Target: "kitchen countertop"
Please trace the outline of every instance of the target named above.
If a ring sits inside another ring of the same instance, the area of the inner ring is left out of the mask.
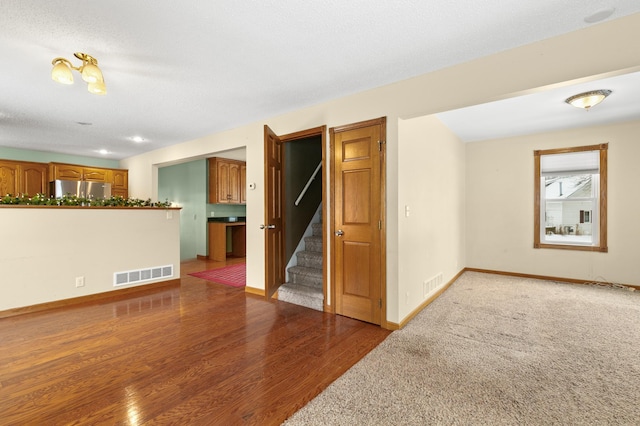
[[[246,221],[246,217],[239,217],[236,216],[232,217],[210,217],[208,218],[208,222],[214,222],[229,223],[244,222]]]

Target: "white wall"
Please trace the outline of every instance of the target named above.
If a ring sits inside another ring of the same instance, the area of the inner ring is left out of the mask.
[[[404,318],[423,302],[430,294],[424,291],[422,283],[442,273],[444,285],[466,266],[465,257],[465,148],[463,143],[433,115],[406,120],[401,120],[399,124],[399,138],[402,142],[399,148],[399,161],[402,165],[398,172],[398,201],[402,212],[398,221],[399,249],[399,271],[398,290],[400,294],[399,315]]]
[[[54,301],[106,292],[114,290],[112,275],[116,272],[170,265],[174,267],[174,279],[180,277],[179,228],[179,210],[170,210],[172,218],[168,218],[166,209],[124,209],[8,207],[0,207],[0,233],[2,240],[0,247],[0,311]],[[75,288],[75,277],[84,277],[85,287]],[[142,284],[168,280],[164,278]]]
[[[263,124],[267,124],[278,134],[285,134],[323,125],[330,127],[385,116],[387,123],[387,320],[398,324],[404,317],[400,309],[402,296],[399,284],[400,253],[401,239],[398,221],[404,207],[398,202],[399,172],[405,168],[399,157],[400,147],[406,144],[398,137],[398,120],[430,114],[522,94],[546,86],[609,72],[617,72],[640,65],[640,51],[632,41],[640,38],[640,13],[558,37],[508,51],[390,85],[313,106],[276,117],[269,118],[232,130],[223,132],[123,160],[120,167],[129,169],[129,188],[131,196],[141,198],[157,198],[157,165],[199,157],[222,150],[247,146],[247,182],[257,182],[257,191],[248,191],[247,208],[247,286],[264,289],[264,234],[258,227],[264,216]],[[408,142],[405,149],[411,149],[413,142]],[[598,55],[598,61],[593,60],[594,54]]]
[[[640,120],[625,123],[480,142],[467,144],[467,267],[577,279],[588,281],[594,280],[635,285],[640,285],[640,263],[637,258],[640,229],[638,222],[640,200],[637,196],[640,173],[637,163],[640,153],[638,138],[640,131]],[[587,252],[553,249],[533,249],[534,168],[533,150],[602,144],[608,142],[608,253]]]

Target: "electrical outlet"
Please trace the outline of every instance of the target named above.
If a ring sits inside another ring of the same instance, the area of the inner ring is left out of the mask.
[[[80,276],[75,278],[75,284],[76,288],[80,287],[84,287],[85,285],[85,281],[84,276]]]

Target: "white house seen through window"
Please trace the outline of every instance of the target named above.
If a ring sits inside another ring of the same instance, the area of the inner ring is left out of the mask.
[[[535,151],[535,197],[534,248],[556,248],[597,251],[606,251],[606,200],[607,144],[591,146],[539,151]]]

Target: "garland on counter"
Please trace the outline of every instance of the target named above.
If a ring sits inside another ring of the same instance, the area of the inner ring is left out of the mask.
[[[121,196],[113,196],[109,198],[93,199],[86,198],[73,195],[65,195],[59,198],[49,197],[43,194],[37,194],[34,196],[23,195],[19,196],[8,194],[0,198],[0,205],[37,205],[60,206],[74,206],[97,207],[148,207],[167,208],[172,206],[170,201],[152,203],[150,199],[145,200],[130,198],[125,198]]]

